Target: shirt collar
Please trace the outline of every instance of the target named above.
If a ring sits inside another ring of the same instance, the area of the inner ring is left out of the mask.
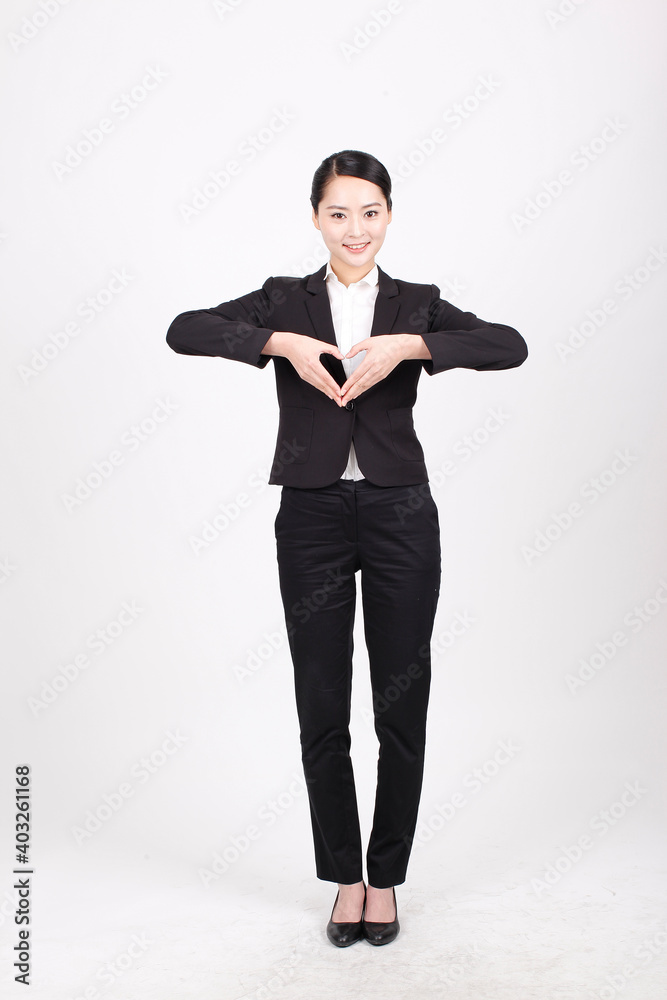
[[[361,284],[363,281],[372,287],[376,286],[379,282],[378,266],[375,264],[371,271],[357,282],[351,284]],[[325,282],[332,276],[332,280],[340,283],[331,266],[330,259],[326,265]]]

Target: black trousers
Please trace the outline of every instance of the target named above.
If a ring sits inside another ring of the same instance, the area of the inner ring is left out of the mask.
[[[369,658],[375,729],[379,742],[376,797],[366,860],[369,883],[381,889],[405,882],[421,792],[426,738],[426,721],[431,675],[430,643],[440,588],[441,558],[438,513],[428,483],[384,488],[364,480],[341,480],[325,488],[309,489],[283,486],[275,526],[279,577],[293,668],[303,767],[308,790],[317,878],[347,884],[362,881],[362,848],[350,746],[351,683],[357,570],[361,572],[364,632]]]

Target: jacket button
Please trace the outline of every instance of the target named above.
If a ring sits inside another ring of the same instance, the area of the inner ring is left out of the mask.
[[[345,404],[345,408],[348,410],[352,410],[354,407],[354,403],[353,401],[349,401]]]

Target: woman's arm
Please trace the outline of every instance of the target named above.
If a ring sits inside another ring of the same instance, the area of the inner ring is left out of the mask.
[[[481,371],[506,369],[520,366],[529,355],[525,339],[512,327],[479,319],[474,313],[462,311],[452,304],[440,298],[440,289],[435,285],[431,285],[432,295],[428,313],[427,330],[420,334],[432,360],[423,360],[423,368],[430,375],[458,367]]]
[[[260,289],[210,309],[191,310],[178,315],[171,324],[166,335],[167,344],[179,354],[221,357],[244,362],[263,369],[272,356],[280,356],[290,361],[300,377],[322,391],[340,406],[339,386],[319,360],[321,353],[330,353],[342,360],[343,356],[337,346],[289,331],[276,331],[270,328],[271,317],[275,312],[275,305],[285,301],[285,292],[273,288],[273,278],[269,278]]]
[[[271,354],[276,353],[276,340],[273,341],[273,350],[266,352],[265,347],[274,334],[270,324],[271,316],[275,309],[276,294],[272,289],[273,277],[267,279],[262,288],[221,304],[213,308],[187,311],[177,316],[170,325],[166,337],[167,344],[177,353],[191,355],[216,356],[244,362],[262,368],[268,364]]]

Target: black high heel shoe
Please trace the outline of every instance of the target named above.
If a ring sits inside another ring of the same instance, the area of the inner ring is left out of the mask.
[[[332,913],[326,929],[327,936],[332,943],[338,947],[346,947],[362,939],[363,935],[362,928],[362,923],[366,900],[366,887],[364,883],[364,901],[362,907],[361,920],[354,922],[334,922],[332,918],[339,896],[340,891],[339,889],[332,909]]]
[[[383,945],[392,942],[397,936],[400,929],[400,925],[398,920],[395,888],[392,888],[395,907],[395,917],[393,921],[387,922],[374,922],[365,920],[362,912],[362,929],[363,935],[368,942],[374,945]]]

